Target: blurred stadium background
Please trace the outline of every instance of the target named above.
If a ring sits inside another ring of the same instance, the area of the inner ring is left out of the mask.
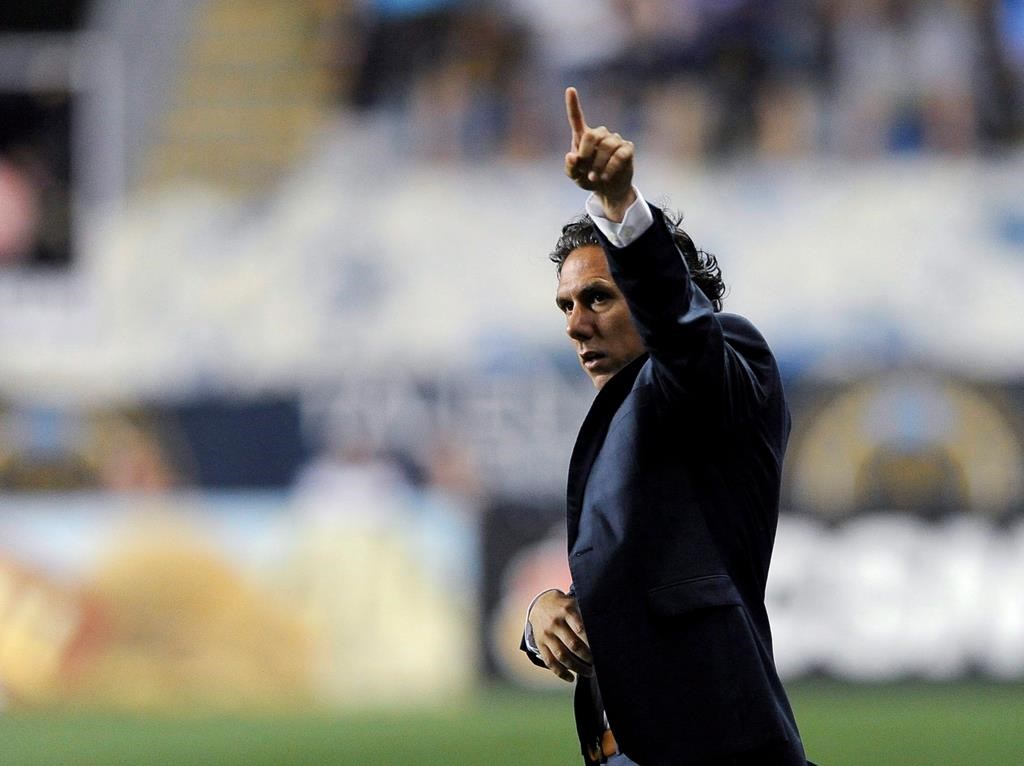
[[[769,600],[778,653],[812,757],[823,764],[1024,764],[1024,2],[1017,0],[631,0],[464,2],[453,0],[56,0],[44,3],[4,0],[0,15],[0,764],[561,764],[575,762],[568,691],[517,656],[524,606],[536,591],[566,581],[561,494],[571,443],[592,395],[565,344],[546,255],[562,222],[581,209],[581,194],[561,178],[564,85],[578,85],[591,116],[633,137],[642,151],[637,180],[647,195],[684,211],[694,240],[719,256],[731,291],[726,308],[753,318],[777,350],[796,420]]]

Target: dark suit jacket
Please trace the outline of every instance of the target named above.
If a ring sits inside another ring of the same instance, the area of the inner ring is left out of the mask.
[[[774,665],[764,592],[777,522],[781,469],[791,423],[775,361],[764,339],[745,318],[718,313],[694,284],[658,209],[652,208],[656,222],[636,242],[622,249],[603,242],[615,282],[623,292],[648,352],[615,375],[599,392],[580,431],[570,464],[567,495],[568,556],[575,592],[591,646],[600,696],[621,750],[643,766],[679,766],[788,740],[794,765],[805,763],[795,721]],[[576,719],[584,755],[598,730],[592,685],[581,679],[576,691]]]

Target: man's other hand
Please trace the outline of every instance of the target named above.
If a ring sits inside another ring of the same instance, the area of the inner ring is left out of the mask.
[[[571,132],[571,149],[565,156],[565,172],[578,186],[597,195],[608,218],[620,223],[626,210],[636,198],[632,185],[634,150],[633,143],[624,139],[620,134],[611,132],[604,126],[592,128],[587,125],[578,93],[575,88],[570,87],[565,91],[566,110]]]
[[[568,682],[574,681],[573,673],[588,677],[593,674],[592,658],[580,612],[575,599],[559,590],[551,590],[541,595],[534,604],[529,616],[529,621],[533,631],[533,637],[542,662],[558,677]]]

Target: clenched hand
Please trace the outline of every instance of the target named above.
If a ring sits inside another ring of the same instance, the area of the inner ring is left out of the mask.
[[[529,616],[534,638],[542,661],[558,677],[569,682],[574,680],[573,673],[588,677],[593,674],[592,658],[580,612],[575,598],[557,590],[551,590],[541,595],[534,604]]]

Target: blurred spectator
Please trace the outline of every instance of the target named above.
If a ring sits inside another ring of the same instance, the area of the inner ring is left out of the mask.
[[[1024,13],[1021,0],[813,0],[599,0],[586,8],[529,0],[506,3],[466,3],[455,0],[368,0],[360,4],[336,0],[332,54],[344,103],[361,110],[392,114],[400,152],[438,158],[470,158],[504,151],[507,156],[536,156],[558,146],[562,89],[570,82],[584,88],[605,121],[623,125],[659,155],[695,159],[751,154],[793,156],[827,149],[854,156],[914,150],[958,154],[1017,140],[1024,69]],[[536,139],[530,146],[518,138],[528,133]]]
[[[520,42],[523,51],[511,90],[513,107],[509,113],[508,149],[517,156],[538,156],[562,145],[564,138],[564,109],[562,96],[566,83],[572,83],[585,90],[598,113],[612,115],[622,107],[621,89],[614,76],[614,69],[625,54],[630,41],[621,3],[616,0],[593,0],[587,3],[585,14],[577,5],[539,0],[512,0],[504,6],[523,38]]]
[[[182,483],[182,478],[156,433],[127,420],[102,427],[98,436],[98,454],[100,458],[97,470],[100,486],[105,490],[117,492],[169,492]]]
[[[17,263],[27,260],[35,243],[40,215],[40,196],[38,187],[22,169],[0,156],[0,263],[5,264]]]
[[[810,3],[799,0],[775,0],[771,13],[766,17],[764,35],[767,71],[755,104],[757,129],[756,136],[758,153],[769,156],[810,154],[821,143],[824,124],[824,95],[830,86],[831,64],[828,15],[825,3],[817,0]]]
[[[504,14],[482,3],[462,3],[457,0],[369,0],[358,7],[339,2],[332,22],[336,48],[327,55],[344,82],[339,97],[356,110],[381,110],[396,116],[398,125],[408,125],[398,136],[400,151],[442,158],[500,151],[506,136],[508,97],[516,78],[512,75],[521,57],[521,35]]]
[[[996,15],[998,22],[999,40],[1004,50],[1007,61],[1012,68],[1019,74],[1024,74],[1024,0],[1001,0],[996,5]]]
[[[1024,0],[998,0],[983,4],[986,10],[986,27],[987,37],[986,58],[994,87],[989,91],[992,97],[986,101],[988,121],[995,144],[1019,140],[1024,133]]]
[[[964,154],[976,146],[976,111],[974,85],[979,63],[978,28],[973,5],[960,0],[925,2],[918,0],[872,0],[868,2],[840,2],[836,8],[835,46],[836,70],[835,109],[837,146],[845,153],[858,155],[926,149]]]
[[[66,94],[0,93],[0,265],[57,266],[66,265],[71,259],[70,234],[70,103]]]
[[[425,73],[437,67],[444,58],[451,43],[451,34],[458,20],[458,0],[367,0],[353,19],[359,24],[365,40],[362,59],[350,96],[351,104],[357,108],[370,108],[405,101]]]
[[[379,450],[355,444],[347,447],[330,450],[317,458],[299,474],[296,485],[296,505],[305,517],[319,520],[329,525],[340,520],[354,520],[363,522],[370,526],[382,526],[398,523],[408,502],[411,486],[401,464]]]
[[[86,490],[101,490],[129,493],[164,493],[186,483],[184,466],[189,462],[187,451],[179,442],[168,423],[159,421],[154,415],[141,412],[74,413],[40,408],[29,410],[13,409],[0,413],[0,489],[19,492],[52,492]]]
[[[468,157],[491,156],[501,152],[507,135],[511,90],[522,55],[521,36],[499,12],[484,6],[462,14],[456,19],[445,55],[437,66],[423,77],[414,93],[411,107],[409,144],[421,146],[423,152],[431,156],[443,157],[453,153]]]

